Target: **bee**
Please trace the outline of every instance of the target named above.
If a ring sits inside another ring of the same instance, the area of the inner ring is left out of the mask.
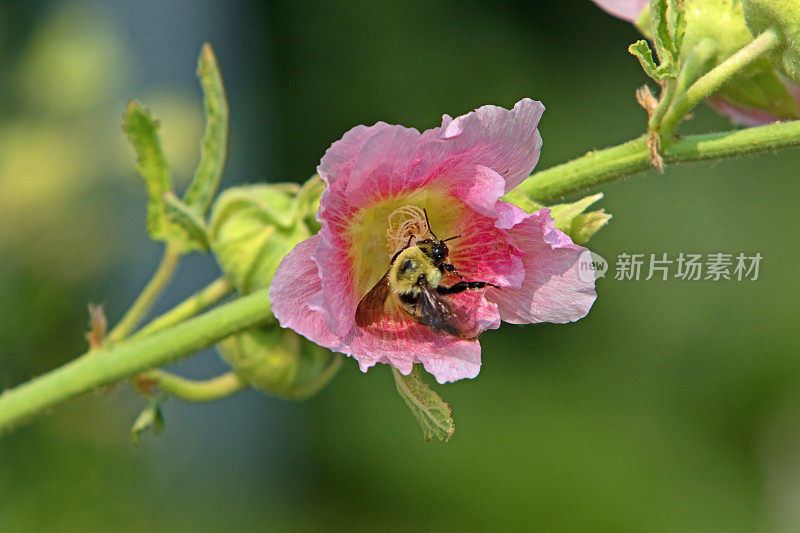
[[[441,240],[431,230],[427,212],[423,210],[428,231],[434,237],[424,239],[411,244],[415,237],[411,235],[407,244],[392,257],[388,271],[360,301],[357,307],[355,316],[356,324],[363,328],[380,321],[390,311],[387,301],[395,304],[419,323],[435,330],[445,332],[453,336],[468,337],[464,323],[457,315],[452,305],[444,296],[471,290],[499,286],[483,281],[465,281],[454,265],[446,262],[449,252],[446,242],[461,237],[461,234]],[[450,286],[440,284],[446,271],[455,275],[461,280]]]

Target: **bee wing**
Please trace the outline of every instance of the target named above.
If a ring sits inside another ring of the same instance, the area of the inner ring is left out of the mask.
[[[385,303],[390,293],[389,274],[388,271],[366,295],[362,298],[357,307],[355,316],[356,324],[360,327],[366,327],[378,321],[387,313]]]
[[[438,293],[435,288],[431,287],[425,280],[421,280],[419,285],[420,289],[418,304],[419,315],[416,317],[418,322],[433,329],[440,331],[444,331],[455,336],[463,336],[460,328],[456,319],[456,314],[451,304]]]

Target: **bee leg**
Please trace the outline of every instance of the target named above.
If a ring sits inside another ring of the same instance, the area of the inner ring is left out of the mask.
[[[461,281],[449,287],[439,286],[436,289],[439,294],[453,294],[463,292],[470,289],[479,289],[488,287],[501,288],[496,285],[487,282],[479,281]]]
[[[447,263],[441,263],[439,266],[439,270],[444,273],[444,271],[446,271],[452,273],[457,276],[461,279],[463,280],[463,277],[458,271],[454,265]]]

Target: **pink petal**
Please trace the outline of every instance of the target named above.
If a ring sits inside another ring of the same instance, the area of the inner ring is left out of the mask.
[[[319,242],[319,236],[314,236],[297,245],[283,260],[276,271],[269,293],[272,310],[282,327],[291,328],[315,343],[341,353],[356,357],[363,372],[379,362],[393,365],[405,374],[409,373],[414,363],[423,363],[427,371],[434,375],[440,383],[474,377],[478,374],[480,366],[480,344],[475,340],[468,340],[439,333],[412,321],[410,317],[404,322],[376,328],[371,333],[354,326],[345,335],[339,336],[331,332],[322,313],[309,307],[309,300],[323,289],[312,254]],[[496,305],[486,302],[477,307],[474,318],[482,329],[489,327],[498,327],[500,323]]]
[[[279,265],[269,289],[269,298],[273,313],[283,328],[290,328],[303,335],[312,341],[323,346],[331,346],[337,344],[338,338],[330,332],[322,314],[309,308],[308,299],[323,289],[321,284],[316,263],[312,259],[312,253],[316,248],[320,237],[315,235],[296,245]]]
[[[561,323],[576,321],[587,314],[595,299],[594,280],[584,282],[578,274],[578,259],[586,249],[573,243],[567,235],[555,228],[554,222],[546,208],[530,215],[508,231],[517,247],[523,251],[522,259],[525,270],[525,278],[520,289],[505,288],[501,290],[491,289],[485,294],[487,298],[497,303],[502,320],[515,324],[544,322]]]
[[[642,12],[649,4],[649,0],[593,0],[595,4],[608,13],[617,17],[631,22],[635,22],[641,16]]]
[[[728,116],[733,123],[746,126],[756,126],[768,124],[779,120],[778,117],[766,111],[753,108],[746,108],[733,105],[718,97],[713,97],[708,100],[708,104],[721,113]]]
[[[766,111],[755,108],[749,108],[736,105],[726,101],[720,97],[711,97],[706,101],[718,111],[729,116],[733,123],[748,126],[758,126],[781,120],[792,120],[792,118],[781,118]],[[788,92],[797,102],[800,107],[800,85],[788,78],[781,76],[780,77]]]
[[[451,142],[449,149],[451,153],[463,154],[463,162],[485,166],[500,174],[506,180],[505,189],[506,193],[515,188],[528,177],[538,161],[543,141],[538,130],[538,123],[545,109],[542,103],[527,98],[520,101],[510,110],[495,106],[485,106],[450,121],[446,115],[443,119],[441,138]]]
[[[542,142],[537,126],[544,110],[542,103],[525,98],[520,101],[510,110],[494,106],[484,106],[475,111],[453,119],[445,115],[441,127],[425,131],[422,135],[415,129],[378,123],[371,127],[359,126],[352,129],[329,148],[318,167],[319,175],[335,190],[345,189],[351,206],[367,206],[380,199],[389,198],[418,189],[449,169],[458,166],[482,165],[491,169],[504,178],[506,192],[514,188],[530,174],[538,160]]]

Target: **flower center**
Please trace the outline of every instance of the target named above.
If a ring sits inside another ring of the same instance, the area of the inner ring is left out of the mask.
[[[405,205],[393,211],[388,217],[388,229],[386,230],[388,250],[393,254],[407,246],[412,239],[419,240],[430,234],[424,211],[420,207],[413,205]]]

